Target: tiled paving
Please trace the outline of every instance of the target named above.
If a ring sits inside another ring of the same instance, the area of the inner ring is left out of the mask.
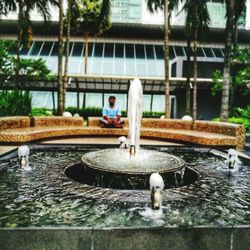
[[[40,143],[45,144],[106,144],[118,144],[118,137],[86,137],[82,138],[70,138],[45,140]],[[181,146],[184,144],[174,143],[163,141],[155,140],[141,139],[140,141],[141,145],[168,145],[177,146]],[[13,146],[1,145],[0,143],[0,155],[1,155],[10,151],[18,147],[16,146],[11,145]]]

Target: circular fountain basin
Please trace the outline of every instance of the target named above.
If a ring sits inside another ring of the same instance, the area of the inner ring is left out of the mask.
[[[136,154],[136,156],[130,157],[128,150],[124,149],[118,149],[111,148],[89,152],[85,154],[81,157],[81,163],[71,165],[66,168],[65,172],[70,178],[82,183],[94,186],[118,189],[149,189],[149,178],[152,173],[157,172],[161,174],[165,184],[165,188],[169,188],[187,184],[196,181],[198,177],[197,173],[189,169],[190,168],[185,169],[185,161],[178,157],[170,154],[152,150],[139,150]]]
[[[180,170],[185,167],[185,161],[178,157],[170,154],[151,150],[139,150],[136,155],[131,158],[127,149],[104,149],[98,151],[90,152],[83,155],[81,159],[84,164],[91,168],[96,170],[115,173],[126,174],[142,174],[140,175],[150,174],[154,172],[162,173],[175,172]]]

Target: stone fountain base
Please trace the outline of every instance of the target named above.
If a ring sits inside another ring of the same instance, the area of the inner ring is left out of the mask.
[[[72,179],[89,185],[94,186],[118,189],[149,189],[149,178],[152,173],[157,172],[161,174],[165,184],[165,188],[168,188],[187,185],[194,182],[198,179],[199,175],[197,172],[189,168],[185,168],[185,161],[178,157],[170,154],[151,150],[140,150],[135,157],[130,158],[128,150],[122,149],[114,149],[110,148],[86,153],[81,158],[82,162],[68,166],[65,171],[66,175]]]

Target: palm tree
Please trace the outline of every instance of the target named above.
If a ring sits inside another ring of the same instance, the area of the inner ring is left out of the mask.
[[[62,72],[63,53],[63,0],[59,0],[59,22],[58,41],[58,115],[62,115],[62,114],[64,111],[65,106],[64,93],[64,86]]]
[[[238,39],[238,24],[239,20],[242,15],[246,10],[246,3],[245,5],[246,0],[239,0],[235,2],[235,12],[234,25],[233,44],[233,58],[235,58],[237,57],[238,45],[237,47]],[[230,87],[229,108],[229,113],[230,115],[233,109],[234,101],[235,97],[234,92],[235,94],[234,84],[236,80],[236,65],[233,60],[231,67],[232,67],[232,83]]]
[[[64,68],[63,85],[63,102],[65,106],[66,98],[66,91],[68,79],[68,73],[69,55],[70,40],[71,24],[71,18],[72,4],[72,0],[68,0],[67,3],[68,3],[67,10],[66,27],[66,35],[65,52],[65,61]]]
[[[96,35],[99,35],[110,28],[111,27],[110,18],[110,13],[111,1],[109,0],[102,0],[104,1],[96,0],[77,0],[78,7],[75,10],[76,18],[76,22],[78,25],[78,30],[84,31],[85,35],[85,65],[84,72],[85,76],[87,74],[87,70],[88,48],[88,43],[89,33],[92,33]]]
[[[32,41],[32,34],[33,36],[32,27],[32,22],[30,16],[31,11],[35,9],[39,12],[38,13],[42,15],[45,22],[50,18],[49,5],[50,4],[51,4],[55,6],[59,5],[57,0],[48,0],[50,1],[44,0],[16,0],[18,12],[18,19],[17,50],[17,56],[19,59],[19,52],[21,45],[26,46],[24,47],[29,47]]]
[[[65,99],[68,76],[69,47],[71,28],[72,26],[74,31],[79,29],[85,31],[85,69],[84,71],[86,75],[87,73],[88,43],[88,35],[90,31],[96,34],[100,34],[101,33],[110,27],[109,14],[110,16],[110,1],[108,0],[99,1],[81,0],[68,0],[67,16],[66,23],[66,30],[65,59],[64,74],[62,74],[63,38],[63,13],[59,10],[59,41],[58,64],[58,114],[63,114],[65,107]],[[60,7],[62,4],[60,2]]]
[[[3,0],[5,1],[1,1],[0,4],[0,18],[2,15],[6,15],[5,16],[11,12],[15,12],[17,9],[17,4],[15,0]]]
[[[223,81],[222,98],[221,107],[220,120],[223,121],[227,121],[229,116],[229,98],[230,94],[231,78],[231,70],[232,50],[233,38],[235,13],[235,0],[226,0],[226,29],[225,50],[224,64],[223,71]]]
[[[187,42],[188,52],[187,59],[188,69],[186,91],[186,110],[187,114],[190,114],[190,73],[191,47],[191,40],[193,40],[193,97],[193,109],[192,116],[195,121],[197,117],[197,77],[198,73],[197,60],[197,54],[198,40],[201,40],[203,35],[208,32],[208,27],[210,20],[207,5],[208,0],[187,0],[185,3],[183,8],[187,14],[186,17],[186,26]]]
[[[169,34],[170,30],[169,26],[170,16],[171,11],[178,5],[179,1],[180,0],[147,0],[147,5],[148,9],[152,12],[158,11],[158,9],[164,10],[164,73],[165,93],[165,118],[170,118],[170,91],[169,74]]]

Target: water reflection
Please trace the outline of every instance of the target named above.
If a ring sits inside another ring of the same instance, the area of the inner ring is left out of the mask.
[[[169,226],[228,225],[249,225],[250,219],[250,192],[249,188],[250,180],[250,171],[249,164],[242,162],[242,167],[235,176],[230,176],[225,172],[220,170],[224,167],[224,158],[210,153],[208,150],[190,152],[190,149],[176,149],[172,151],[168,148],[150,147],[155,150],[169,152],[185,160],[189,166],[199,171],[201,177],[199,181],[186,187],[163,190],[163,206],[162,215],[155,219],[150,214],[150,190],[117,190],[105,188],[100,188],[78,183],[69,179],[64,173],[64,168],[73,162],[78,162],[83,154],[99,148],[73,148],[72,150],[59,148],[45,150],[31,149],[30,160],[32,172],[24,172],[19,169],[17,156],[0,162],[0,227],[36,226],[64,226],[111,227],[124,226],[128,227],[141,226]]]

